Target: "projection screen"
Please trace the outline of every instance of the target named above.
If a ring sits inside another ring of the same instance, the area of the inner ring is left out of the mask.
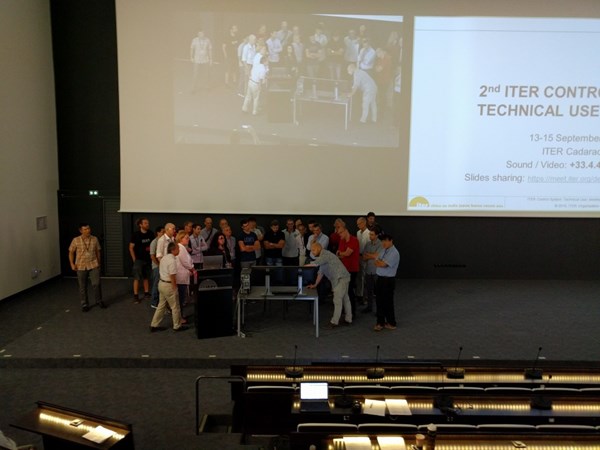
[[[361,2],[331,1],[274,2],[267,1],[116,0],[119,76],[121,150],[121,210],[125,212],[184,212],[361,215],[372,209],[382,215],[434,215],[600,217],[600,4],[591,0],[518,2],[468,1],[443,5],[431,0]]]

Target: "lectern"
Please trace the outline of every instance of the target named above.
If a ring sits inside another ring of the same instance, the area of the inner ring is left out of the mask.
[[[198,339],[228,336],[235,334],[233,326],[233,269],[232,268],[220,269],[202,270],[198,271],[198,293],[197,300],[195,304],[195,326]]]

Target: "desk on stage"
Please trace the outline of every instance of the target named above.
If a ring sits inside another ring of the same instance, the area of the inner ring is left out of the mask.
[[[242,270],[242,285],[237,298],[237,333],[239,337],[243,337],[242,326],[245,322],[245,307],[247,301],[256,301],[313,302],[313,324],[315,328],[315,336],[319,338],[319,319],[318,296],[317,290],[304,286],[305,272],[314,272],[315,266],[252,266],[246,277]],[[274,285],[272,281],[277,280],[281,283],[287,283],[292,278],[293,284],[289,283],[282,285]],[[245,285],[244,278],[250,283],[264,282],[262,285]]]
[[[133,434],[131,425],[104,417],[44,402],[38,401],[35,409],[10,425],[16,428],[41,435],[43,440],[44,449],[49,450],[53,449],[58,450],[83,449],[134,449]],[[100,426],[105,429],[109,436],[102,443],[96,443],[83,437],[85,435]]]
[[[347,130],[352,113],[352,97],[347,96],[351,89],[347,80],[338,80],[300,76],[297,83],[297,88],[293,98],[293,120],[296,125],[299,123],[298,117],[301,112],[301,103],[308,103],[336,105],[343,107],[344,113],[344,129]]]
[[[316,289],[303,288],[301,292],[290,293],[290,287],[272,287],[268,289],[264,286],[253,286],[247,294],[239,293],[237,301],[237,332],[238,336],[243,337],[242,326],[245,322],[245,303],[248,301],[276,301],[313,302],[313,324],[315,328],[315,336],[319,338],[319,319],[318,294]]]

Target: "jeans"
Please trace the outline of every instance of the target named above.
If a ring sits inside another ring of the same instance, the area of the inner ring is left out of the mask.
[[[283,269],[274,269],[270,271],[271,283],[275,285],[279,285],[283,284]],[[265,257],[265,262],[267,266],[276,266],[280,267],[283,266],[283,262],[282,258]]]
[[[158,285],[160,276],[159,275],[159,268],[157,267],[152,269],[152,282],[151,305],[154,306],[158,306],[159,300],[159,294]]]
[[[81,307],[88,306],[87,281],[89,277],[91,283],[94,296],[95,303],[98,304],[102,302],[102,298],[100,282],[100,269],[98,268],[88,270],[78,270],[77,274],[79,289]]]

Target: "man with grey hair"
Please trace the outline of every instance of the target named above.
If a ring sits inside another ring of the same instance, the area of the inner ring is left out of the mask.
[[[347,70],[348,74],[353,77],[353,84],[352,89],[348,96],[351,97],[358,91],[362,91],[362,112],[360,122],[365,124],[366,122],[370,111],[371,114],[371,122],[377,122],[377,105],[376,101],[377,95],[377,85],[371,76],[365,71],[359,68],[354,64],[349,64]]]
[[[167,305],[171,308],[173,327],[174,331],[184,331],[188,327],[182,326],[181,311],[178,298],[178,290],[176,277],[177,273],[177,265],[178,263],[176,258],[180,251],[179,245],[174,242],[169,242],[167,246],[166,253],[161,260],[159,268],[160,279],[159,280],[159,296],[160,294],[159,304],[153,316],[150,327],[150,332],[160,331],[164,329],[160,325],[163,319]]]
[[[356,236],[359,242],[359,248],[360,264],[359,271],[357,276],[356,289],[356,293],[357,299],[363,299],[364,281],[364,277],[366,265],[366,261],[362,257],[364,250],[365,246],[369,241],[369,230],[367,226],[367,222],[366,217],[362,216],[357,219],[357,231]]]
[[[336,255],[322,247],[318,242],[314,242],[311,246],[311,253],[315,260],[309,265],[315,265],[319,267],[316,281],[307,287],[312,288],[317,288],[324,276],[330,280],[332,286],[334,310],[333,315],[328,325],[329,328],[333,328],[338,327],[343,308],[345,315],[344,323],[348,325],[352,323],[352,312],[350,300],[348,294],[348,287],[350,280],[350,275],[340,260]]]
[[[174,238],[176,227],[173,223],[167,223],[164,228],[164,232],[163,236],[159,239],[157,243],[156,254],[156,258],[159,262],[159,265],[162,259],[167,253],[167,247],[170,242],[174,242]]]

